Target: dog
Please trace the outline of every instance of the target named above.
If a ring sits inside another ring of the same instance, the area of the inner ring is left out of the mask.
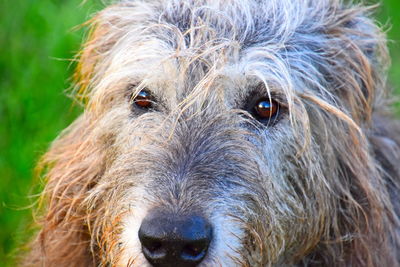
[[[390,112],[386,79],[388,60],[385,36],[370,17],[373,9],[336,0],[151,0],[121,0],[99,12],[90,22],[90,33],[80,53],[75,76],[76,96],[86,109],[53,143],[40,164],[47,181],[40,202],[39,229],[24,263],[30,266],[153,266],[157,267],[218,266],[399,266],[400,262],[400,186],[400,124]]]

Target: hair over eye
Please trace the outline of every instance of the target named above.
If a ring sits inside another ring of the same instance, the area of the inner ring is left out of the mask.
[[[259,99],[261,100],[257,101],[255,106],[254,107],[254,112],[258,120],[259,119],[269,119],[274,117],[278,114],[279,110],[279,102],[278,104],[275,100],[269,99]]]
[[[148,109],[152,107],[153,107],[154,102],[154,98],[153,97],[149,91],[145,89],[143,89],[135,96],[133,100],[133,104],[140,108],[144,109]]]

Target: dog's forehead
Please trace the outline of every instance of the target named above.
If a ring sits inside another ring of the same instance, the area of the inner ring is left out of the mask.
[[[262,82],[273,89],[291,90],[303,88],[302,81],[295,81],[295,73],[289,71],[301,69],[302,73],[296,73],[304,76],[308,73],[313,79],[320,78],[313,63],[316,53],[312,49],[324,38],[320,31],[313,31],[312,23],[306,28],[308,20],[322,20],[322,12],[328,12],[329,1],[323,1],[315,7],[315,10],[321,9],[319,14],[309,8],[310,0],[303,3],[288,3],[292,1],[272,1],[268,2],[248,1],[231,1],[231,5],[226,5],[219,1],[193,2],[170,1],[160,2],[144,2],[139,5],[129,1],[129,5],[133,5],[124,16],[130,12],[135,16],[135,10],[148,11],[150,14],[142,14],[140,19],[131,22],[131,26],[121,28],[123,34],[112,54],[116,66],[127,66],[126,72],[137,82],[142,82],[158,94],[165,94],[168,98],[185,94],[202,84],[229,92],[254,87],[254,83]],[[305,13],[309,11],[309,19]],[[294,89],[293,84],[298,85]]]
[[[125,53],[131,58],[131,62],[126,64],[128,79],[132,79],[134,84],[142,84],[141,88],[145,87],[157,95],[172,101],[180,101],[195,90],[206,90],[211,94],[224,94],[224,98],[233,100],[241,98],[256,88],[262,83],[268,87],[268,91],[283,92],[283,86],[289,86],[282,77],[287,71],[287,67],[282,65],[280,67],[286,69],[279,72],[279,76],[277,76],[277,65],[272,62],[265,62],[264,58],[256,56],[265,48],[261,47],[252,47],[244,49],[239,48],[238,50],[232,49],[221,50],[223,60],[218,60],[213,62],[210,58],[201,58],[201,52],[194,54],[192,48],[182,49],[178,51],[172,46],[164,42],[166,41],[158,36],[153,36],[152,39],[132,48],[131,53],[127,48]],[[122,60],[129,60],[125,58]]]

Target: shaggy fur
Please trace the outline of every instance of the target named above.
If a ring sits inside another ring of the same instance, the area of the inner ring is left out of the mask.
[[[99,13],[90,21],[91,31],[80,55],[76,76],[76,95],[85,105],[85,111],[52,145],[42,162],[46,183],[41,203],[40,230],[26,259],[27,266],[149,266],[142,253],[137,233],[143,218],[155,207],[182,213],[199,211],[212,223],[214,236],[202,266],[399,266],[399,232],[400,126],[388,112],[386,77],[388,61],[384,35],[369,17],[370,9],[343,3],[339,0],[127,0],[117,2]],[[279,117],[272,121],[258,122],[247,106],[260,97],[269,97],[280,103]],[[133,100],[141,89],[149,90],[154,97],[153,109],[146,111],[137,107]]]

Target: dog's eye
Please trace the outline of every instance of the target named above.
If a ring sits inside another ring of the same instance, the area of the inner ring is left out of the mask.
[[[141,90],[133,100],[133,103],[137,106],[144,109],[148,109],[152,107],[154,102],[154,100],[151,94],[146,90]]]
[[[260,99],[256,104],[254,107],[254,114],[257,119],[261,120],[274,118],[279,112],[279,103],[273,100],[269,99]]]

